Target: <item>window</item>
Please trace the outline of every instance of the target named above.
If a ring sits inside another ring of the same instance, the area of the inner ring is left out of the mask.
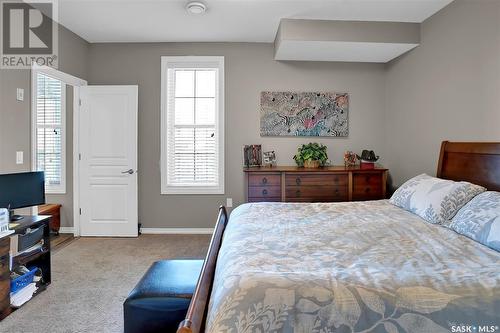
[[[224,93],[224,57],[162,57],[162,123],[161,190],[162,194],[224,194]]]
[[[32,114],[33,120],[33,169],[45,172],[45,177],[46,193],[66,193],[65,174],[65,121],[66,103],[65,99],[66,89],[66,84],[59,80],[40,72],[36,72],[33,76],[33,110]]]

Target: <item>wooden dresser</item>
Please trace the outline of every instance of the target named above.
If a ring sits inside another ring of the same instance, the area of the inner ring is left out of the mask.
[[[62,205],[58,204],[44,204],[46,205],[42,205],[38,206],[38,214],[41,215],[49,215],[51,216],[50,225],[50,230],[56,233],[57,234],[59,234],[60,226],[61,221],[60,212]]]
[[[247,202],[330,202],[376,200],[386,198],[387,169],[377,165],[374,169],[362,169],[358,166],[354,167],[335,166],[311,169],[293,166],[259,167],[243,168],[246,175]]]

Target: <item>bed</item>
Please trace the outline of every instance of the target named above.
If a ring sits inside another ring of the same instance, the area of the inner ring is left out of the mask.
[[[386,200],[368,202],[295,204],[287,203],[263,203],[242,205],[233,211],[230,224],[224,208],[220,209],[215,232],[185,321],[181,323],[178,332],[455,332],[469,328],[497,330],[500,323],[500,253],[439,225],[428,224],[418,216],[393,205]],[[438,177],[445,179],[466,180],[496,191],[500,190],[500,143],[459,143],[443,142],[438,165]]]

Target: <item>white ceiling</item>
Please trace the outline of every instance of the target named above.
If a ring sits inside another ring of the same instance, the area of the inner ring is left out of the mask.
[[[59,0],[59,21],[68,28],[90,42],[274,42],[280,18],[292,18],[334,20],[384,21],[420,23],[454,0],[204,0],[209,10],[203,15],[190,15],[184,10],[187,0]]]

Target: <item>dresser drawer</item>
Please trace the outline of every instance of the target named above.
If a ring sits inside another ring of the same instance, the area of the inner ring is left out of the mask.
[[[386,186],[383,183],[383,175],[379,173],[360,173],[353,175],[353,200],[370,200],[383,199],[383,186]]]
[[[258,198],[259,197],[264,197],[262,198],[271,197],[281,197],[281,187],[279,186],[260,186],[256,187],[249,187],[248,190],[248,197]]]
[[[286,202],[312,202],[310,203],[319,202],[344,202],[348,200],[348,196],[324,196],[308,197],[304,197],[300,196],[302,197],[294,197],[288,198],[287,197]]]
[[[248,185],[249,187],[258,186],[281,186],[281,177],[280,173],[253,173],[248,175]]]
[[[286,186],[285,192],[286,194],[286,201],[305,201],[310,200],[313,202],[343,201],[347,200],[348,196],[347,186]]]
[[[250,202],[281,202],[281,197],[249,197],[247,201]]]
[[[348,181],[348,174],[314,174],[292,173],[285,173],[285,182],[286,186],[332,186],[347,185]]]

